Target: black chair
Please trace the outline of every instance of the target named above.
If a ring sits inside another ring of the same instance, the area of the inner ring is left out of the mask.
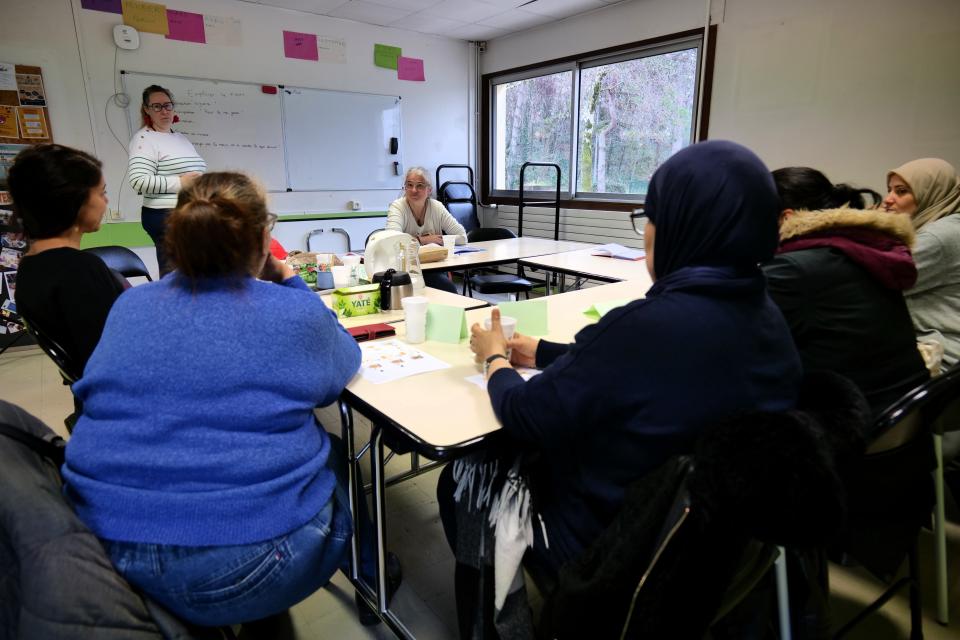
[[[847,525],[833,551],[834,558],[849,556],[871,573],[889,584],[888,588],[874,601],[839,629],[834,637],[841,638],[868,616],[879,609],[902,588],[909,587],[912,639],[922,638],[922,610],[918,569],[918,539],[921,528],[930,524],[935,499],[932,472],[936,466],[932,436],[945,424],[956,424],[960,417],[960,368],[955,367],[947,373],[912,390],[878,417],[874,429],[875,436],[864,455],[853,467],[845,480],[849,511]],[[907,576],[893,580],[905,557],[908,561]]]
[[[149,281],[153,281],[146,266],[139,256],[135,252],[125,247],[112,245],[88,248],[84,250],[101,258],[109,268],[119,273],[126,278],[135,277],[144,277]]]
[[[500,294],[505,293],[524,294],[527,298],[533,287],[532,283],[523,276],[522,271],[518,270],[517,275],[496,273],[471,275],[465,273],[464,282],[464,287],[466,295],[471,295],[475,291],[486,294]],[[470,231],[467,236],[469,242],[476,242],[506,239],[518,237],[508,228],[480,228]]]
[[[816,548],[835,536],[843,521],[843,493],[832,441],[823,434],[831,429],[850,433],[855,441],[869,412],[857,389],[845,381],[830,393],[830,400],[805,410],[782,413],[752,412],[733,417],[707,430],[699,439],[692,456],[676,456],[631,486],[616,519],[581,556],[561,568],[556,588],[550,590],[540,623],[544,637],[700,638],[740,604],[772,624],[773,608],[757,608],[748,598],[759,583],[769,575],[780,546]],[[805,385],[805,390],[820,390],[834,384],[828,377]]]
[[[438,166],[436,173],[436,184],[440,185],[438,188],[436,197],[458,221],[468,233],[481,227],[477,212],[477,198],[473,186],[473,169],[467,165],[445,164]],[[455,168],[468,170],[468,181],[447,181],[441,184],[440,180],[441,170]]]
[[[28,332],[36,341],[38,345],[57,367],[65,385],[72,386],[82,375],[82,368],[79,362],[74,358],[55,340],[26,318],[21,317]],[[82,404],[74,395],[74,412],[64,419],[64,424],[70,434],[73,428],[82,410]]]

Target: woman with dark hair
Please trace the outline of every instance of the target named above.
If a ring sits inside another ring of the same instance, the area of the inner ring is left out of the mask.
[[[346,561],[352,529],[345,479],[345,458],[338,441],[317,424],[312,409],[333,402],[360,366],[360,349],[333,314],[288,266],[269,254],[270,231],[276,218],[268,213],[264,193],[246,175],[210,172],[182,191],[168,224],[165,247],[176,270],[161,280],[132,289],[115,306],[83,380],[74,389],[86,408],[68,444],[64,468],[65,493],[84,522],[100,538],[121,575],[185,620],[204,625],[232,624],[267,617],[287,609],[322,586]],[[371,555],[365,551],[365,575],[372,574]]]
[[[81,235],[99,230],[108,202],[100,161],[85,152],[56,144],[46,144],[28,148],[18,154],[7,174],[15,213],[29,241],[29,250],[20,263],[17,279],[17,309],[24,318],[59,344],[77,365],[78,378],[99,340],[110,309],[124,288],[118,276],[107,267],[99,257],[80,250]]]
[[[572,344],[560,344],[516,334],[508,343],[502,336],[496,309],[491,331],[472,326],[471,349],[485,365],[488,393],[503,434],[516,450],[533,450],[541,454],[529,480],[540,522],[535,517],[529,555],[542,570],[555,576],[561,564],[577,556],[609,525],[623,504],[626,487],[675,455],[690,452],[699,434],[710,425],[742,410],[783,411],[795,406],[801,375],[800,362],[783,317],[768,297],[759,263],[770,258],[776,248],[778,201],[769,172],[753,152],[732,142],[712,141],[690,146],[671,157],[653,176],[647,198],[645,241],[647,266],[654,283],[644,298],[607,313],[598,323],[580,330]],[[455,463],[442,472],[438,492],[445,531],[454,548],[462,537],[454,507],[468,509],[487,489],[464,473],[457,487]],[[476,568],[457,564],[458,603],[474,599],[463,591],[476,582],[470,575]],[[511,365],[536,366],[544,371],[526,382]]]
[[[903,293],[916,281],[917,271],[909,250],[915,237],[908,219],[873,209],[865,210],[862,194],[867,193],[879,202],[879,194],[866,189],[856,189],[845,184],[834,185],[819,171],[805,167],[788,167],[772,172],[781,205],[780,246],[775,257],[764,265],[768,290],[786,318],[806,371],[827,370],[843,375],[858,385],[866,397],[875,416],[929,376],[918,350]]]
[[[141,213],[141,224],[154,243],[161,276],[170,271],[164,251],[164,230],[166,217],[177,202],[177,193],[188,186],[206,170],[206,164],[196,151],[192,144],[184,135],[172,130],[172,125],[179,121],[173,97],[169,90],[157,85],[152,85],[143,90],[141,109],[142,128],[136,132],[129,145],[128,179],[135,192],[143,195],[143,205]]]

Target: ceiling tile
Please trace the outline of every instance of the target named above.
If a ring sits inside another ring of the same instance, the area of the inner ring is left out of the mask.
[[[328,13],[328,16],[348,19],[369,24],[384,26],[389,25],[396,21],[411,15],[412,10],[389,7],[362,0],[354,0]]]
[[[390,23],[390,26],[414,31],[422,33],[445,35],[452,30],[466,25],[465,22],[446,19],[432,16],[427,12],[420,12],[406,17]]]
[[[443,0],[425,12],[438,17],[456,20],[471,23],[476,22],[503,12],[502,8],[472,0]]]
[[[545,15],[555,18],[563,18],[606,6],[601,0],[538,0],[522,7],[524,11],[541,15]]]
[[[400,9],[408,9],[412,11],[418,11],[430,8],[440,3],[442,0],[367,0],[374,4]]]
[[[515,31],[533,27],[549,22],[551,18],[547,16],[533,14],[519,9],[514,9],[491,17],[478,22],[487,26],[491,26],[511,31]]]
[[[259,0],[260,4],[276,7],[289,9],[318,14],[325,15],[330,11],[349,3],[349,0]]]
[[[507,35],[509,31],[495,27],[478,24],[469,24],[451,31],[447,35],[453,38],[475,41],[490,40],[500,36]]]

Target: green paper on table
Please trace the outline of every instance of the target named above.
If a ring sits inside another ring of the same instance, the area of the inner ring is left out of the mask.
[[[426,330],[426,340],[457,344],[468,336],[465,312],[463,308],[454,306],[431,303],[427,307]]]
[[[625,305],[633,301],[630,299],[621,299],[617,300],[613,300],[596,303],[584,312],[586,316],[595,320],[599,320],[610,311],[614,309]]]
[[[548,316],[547,303],[545,300],[510,302],[505,302],[497,304],[502,316],[512,317],[517,320],[516,331],[522,334],[533,336],[543,336],[548,334]]]

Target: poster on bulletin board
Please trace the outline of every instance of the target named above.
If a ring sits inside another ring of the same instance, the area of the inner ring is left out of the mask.
[[[47,96],[40,67],[0,62],[0,145],[39,144],[53,142],[53,136],[49,116]]]

